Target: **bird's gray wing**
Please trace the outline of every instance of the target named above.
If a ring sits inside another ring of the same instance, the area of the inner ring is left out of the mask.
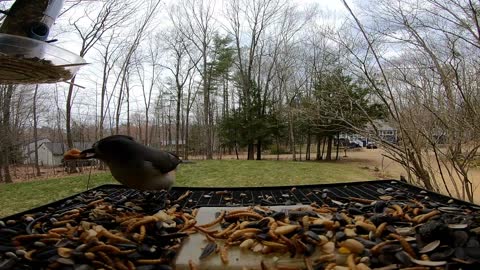
[[[146,161],[150,161],[152,163],[153,167],[160,171],[162,174],[167,173],[175,169],[181,161],[178,156],[174,154],[169,152],[159,151],[149,153],[145,158]]]

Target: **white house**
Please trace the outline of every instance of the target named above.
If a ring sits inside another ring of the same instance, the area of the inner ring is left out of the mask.
[[[397,129],[393,127],[388,123],[386,121],[380,120],[375,120],[373,121],[378,132],[378,136],[384,141],[386,141],[392,143],[396,143],[398,139],[398,136]],[[375,133],[375,129],[374,129],[370,126],[369,125],[369,130],[373,133]]]
[[[61,165],[64,153],[68,150],[68,146],[64,143],[56,142],[52,142],[47,139],[42,139],[37,142],[38,150],[39,166],[56,166]],[[35,163],[34,142],[32,142],[25,145],[23,150],[24,156],[24,164],[31,164]],[[74,142],[74,147],[80,149],[80,150],[89,148],[93,145],[89,141],[88,143]]]
[[[396,143],[398,139],[398,134],[397,129],[393,127],[385,121],[381,120],[373,120],[373,121],[378,132],[377,135],[375,130],[370,123],[367,124],[366,129],[372,136],[365,137],[359,134],[344,133],[340,134],[339,139],[342,140],[346,140],[348,144],[348,142],[354,142],[360,145],[366,146],[370,141],[374,141],[379,138],[383,141],[386,141],[392,143]],[[372,135],[376,134],[376,136]]]

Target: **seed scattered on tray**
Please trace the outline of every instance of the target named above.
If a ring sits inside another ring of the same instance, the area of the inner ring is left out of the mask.
[[[0,229],[0,269],[136,269],[151,269],[146,266],[152,265],[152,269],[170,269],[181,242],[189,234],[181,232],[182,228],[194,220],[191,209],[182,209],[178,205],[170,206],[162,206],[165,199],[165,192],[157,194],[139,194],[130,198],[124,197],[111,197],[106,193],[95,191],[68,201],[57,209],[44,209],[39,212],[13,220]],[[156,209],[160,206],[161,210]]]
[[[462,206],[444,206],[436,202],[426,200],[420,201],[413,199],[398,199],[398,194],[392,189],[387,189],[384,194],[389,194],[389,200],[368,200],[352,197],[333,200],[325,197],[327,203],[322,205],[313,204],[309,207],[279,211],[275,211],[263,206],[256,206],[219,213],[214,221],[208,224],[209,230],[195,226],[197,232],[205,235],[209,241],[202,253],[202,259],[207,256],[222,256],[221,252],[215,255],[213,247],[238,247],[245,252],[252,252],[261,256],[269,254],[280,257],[288,253],[290,260],[285,259],[277,260],[270,267],[266,261],[262,262],[264,268],[258,267],[258,269],[298,269],[298,266],[290,268],[291,260],[298,261],[306,257],[304,269],[480,269],[480,213],[479,209]],[[225,254],[221,258],[224,263],[229,264]]]
[[[195,197],[203,201],[203,195],[196,196],[195,191],[183,191],[173,196],[163,192],[143,192],[121,188],[112,188],[105,191],[93,190],[63,201],[54,207],[44,207],[27,214],[0,221],[0,269],[172,269],[176,255],[182,244],[182,240],[195,233],[204,235],[207,241],[204,246],[200,246],[202,255],[200,261],[188,263],[192,269],[201,268],[212,256],[216,256],[227,267],[232,261],[229,255],[234,247],[249,253],[277,258],[271,266],[265,259],[256,269],[299,269],[291,267],[291,261],[301,262],[305,269],[480,269],[480,208],[453,200],[435,201],[431,193],[406,194],[405,190],[393,188],[374,189],[376,197],[364,198],[351,196],[339,197],[333,189],[314,190],[310,206],[294,207],[288,210],[275,211],[268,207],[258,205],[221,211],[207,224],[197,224],[196,217],[199,209],[188,207],[196,204]],[[235,191],[210,192],[212,199],[216,196],[229,197],[234,201],[245,196],[235,196]],[[285,190],[280,194],[306,193],[299,188]]]

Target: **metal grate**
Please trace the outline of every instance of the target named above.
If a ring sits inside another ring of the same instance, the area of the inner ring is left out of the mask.
[[[402,182],[390,180],[319,185],[276,187],[230,188],[197,188],[175,187],[171,191],[143,192],[126,188],[120,185],[106,185],[66,198],[62,200],[4,218],[0,227],[0,269],[43,269],[46,264],[59,259],[57,246],[41,246],[46,243],[32,242],[28,243],[27,250],[36,256],[34,260],[19,259],[14,253],[18,247],[11,239],[15,236],[48,236],[53,223],[58,222],[57,217],[63,218],[72,209],[83,209],[73,222],[79,223],[93,218],[95,224],[100,225],[109,230],[121,227],[116,218],[112,219],[110,215],[102,216],[103,209],[91,206],[107,201],[117,213],[132,212],[139,212],[142,216],[150,215],[178,203],[183,209],[176,207],[171,209],[192,213],[194,208],[209,206],[291,205],[298,204],[308,204],[327,205],[347,211],[350,216],[362,214],[371,218],[375,217],[378,205],[394,204],[398,206],[425,205],[427,210],[436,208],[443,212],[442,218],[452,221],[454,225],[470,225],[460,235],[472,236],[475,232],[470,228],[478,229],[478,219],[474,218],[480,208],[475,205],[415,187]],[[478,246],[472,246],[479,242],[475,235],[464,243],[466,251],[461,247],[455,250],[456,262],[453,257],[449,269],[459,269],[457,262],[464,257],[473,260],[471,265],[465,265],[461,262],[462,269],[478,269],[478,253],[473,253]],[[166,227],[163,234],[156,234],[147,241],[136,245],[136,254],[142,258],[145,254],[145,247],[153,243],[156,247],[160,242],[157,237],[171,236],[173,242],[175,237],[185,237],[175,231],[168,232]],[[383,266],[393,263],[388,258],[368,255],[373,266]],[[411,226],[402,221],[392,219],[391,225]],[[155,255],[155,258],[168,255],[169,248],[160,249],[163,255]],[[334,218],[340,223],[343,218],[341,214],[335,214]],[[292,211],[288,214],[293,216],[297,212],[305,215],[303,211]],[[63,239],[56,243],[65,243],[66,235],[62,235]],[[80,262],[67,260],[68,263],[84,263],[80,258]],[[162,241],[161,246],[174,243]],[[336,231],[335,238],[340,237],[340,231]],[[372,203],[380,199],[388,202]],[[375,242],[363,239],[373,246]],[[156,223],[150,230],[158,229]],[[450,246],[453,241],[445,241]],[[383,216],[377,217],[380,223]],[[416,236],[417,243],[422,239]],[[72,244],[78,247],[79,241]],[[473,218],[465,218],[470,214]],[[180,223],[182,218],[176,218]],[[453,213],[460,212],[457,216]],[[8,267],[14,264],[14,268]],[[400,263],[404,262],[397,258]]]
[[[455,203],[461,205],[475,206],[469,203],[453,199],[447,196],[432,192],[395,180],[380,180],[378,181],[372,181],[348,183],[341,183],[317,185],[288,186],[241,188],[189,188],[179,187],[171,190],[170,196],[174,198],[179,196],[188,190],[193,193],[183,201],[183,206],[188,207],[236,206],[263,205],[271,206],[276,205],[284,205],[307,204],[315,203],[332,205],[338,202],[348,203],[352,198],[357,199],[377,200],[382,196],[391,196],[395,199],[410,200],[426,200],[433,201],[440,204],[448,204]]]
[[[174,187],[169,193],[163,192],[142,192],[119,185],[104,185],[58,201],[5,218],[3,220],[13,219],[28,213],[40,212],[47,209],[68,210],[77,207],[86,201],[95,200],[95,194],[100,192],[108,195],[107,199],[113,201],[137,199],[144,199],[150,204],[152,211],[164,208],[165,198],[182,206],[190,208],[205,207],[239,206],[262,205],[271,206],[276,205],[315,204],[337,206],[342,203],[348,203],[356,199],[376,200],[383,196],[390,196],[394,199],[426,201],[433,202],[439,205],[455,204],[459,206],[467,206],[480,209],[478,206],[419,188],[396,180],[381,180],[374,181],[333,184],[294,186],[223,188],[198,188]],[[187,194],[189,196],[181,196]]]

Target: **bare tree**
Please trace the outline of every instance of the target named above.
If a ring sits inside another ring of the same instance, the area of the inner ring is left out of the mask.
[[[184,146],[184,159],[188,159],[189,152],[190,148],[189,149],[190,141],[190,121],[191,113],[193,106],[196,103],[196,99],[200,88],[200,83],[197,83],[197,85],[195,85],[196,83],[194,79],[195,75],[193,72],[191,77],[190,77],[187,89],[187,94],[185,102],[184,101],[185,107],[185,126],[184,131],[185,129]]]
[[[105,119],[107,115],[107,110],[109,109],[109,105],[113,96],[113,90],[108,96],[108,88],[110,80],[111,74],[116,64],[119,60],[121,53],[122,47],[118,39],[119,35],[115,33],[114,28],[111,34],[105,41],[101,40],[100,45],[103,48],[97,48],[101,56],[103,68],[102,71],[102,77],[100,99],[100,111],[98,129],[98,137],[103,139],[104,133],[104,127]]]
[[[234,39],[237,55],[237,67],[240,73],[241,95],[241,100],[242,106],[247,112],[247,120],[252,122],[255,117],[253,108],[259,105],[258,115],[264,112],[262,101],[268,91],[260,95],[260,90],[255,89],[261,87],[255,75],[260,76],[260,72],[254,72],[258,69],[257,62],[261,66],[264,47],[266,43],[264,39],[269,26],[275,23],[280,17],[286,5],[286,1],[276,0],[266,0],[253,2],[247,1],[235,0],[229,2],[227,8],[227,15],[229,22],[230,32]],[[250,133],[248,145],[248,159],[254,159],[254,135]],[[272,64],[276,59],[278,47],[274,46]],[[242,44],[245,38],[249,40],[249,46],[245,50]],[[273,67],[270,65],[267,71],[267,76],[271,77]],[[261,142],[256,142],[259,144],[257,156],[261,152]],[[271,79],[267,78],[265,88],[268,88],[268,83]],[[246,37],[244,28],[248,29]]]
[[[38,146],[38,126],[37,121],[38,123],[37,108],[37,101],[38,85],[36,85],[35,88],[33,98],[33,119],[34,145],[35,165],[36,172],[36,176],[40,176],[41,174],[39,165]]]
[[[216,31],[215,21],[213,16],[215,8],[212,1],[208,0],[182,0],[179,5],[173,7],[170,17],[176,28],[183,36],[186,40],[190,41],[201,56],[201,62],[195,66],[202,79],[203,103],[203,114],[206,144],[205,149],[206,159],[213,159],[213,121],[211,105],[211,74],[209,68],[209,56],[213,39]],[[197,63],[197,60],[191,55],[192,62]]]
[[[182,33],[175,29],[173,29],[166,37],[165,44],[166,42],[166,49],[170,54],[172,61],[170,65],[162,65],[168,70],[169,70],[173,78],[175,90],[176,105],[175,138],[175,152],[179,155],[180,151],[181,125],[182,103],[184,92],[184,88],[187,82],[192,79],[193,70],[200,60],[200,57],[197,58],[196,62],[192,62],[192,59],[187,52],[190,48],[188,42]],[[187,104],[188,107],[191,104]]]
[[[443,191],[460,198],[473,201],[474,186],[469,171],[480,143],[474,134],[478,129],[478,87],[471,82],[478,72],[478,61],[472,55],[479,55],[478,44],[478,6],[469,1],[423,1],[419,4],[401,0],[395,5],[382,1],[376,3],[378,9],[366,13],[375,20],[368,27],[364,27],[359,18],[344,0],[344,2],[367,44],[368,51],[357,50],[349,41],[343,43],[353,57],[353,61],[377,93],[377,98],[385,104],[389,110],[389,117],[399,130],[400,140],[398,144],[382,140],[388,151],[388,156],[405,167],[409,180],[433,190]],[[379,45],[394,44],[399,52],[396,56],[384,56]]]
[[[144,144],[148,145],[150,144],[149,135],[149,126],[151,102],[153,91],[155,86],[158,79],[159,72],[158,68],[159,64],[158,63],[160,59],[160,52],[157,39],[152,39],[152,37],[149,41],[149,45],[147,49],[147,55],[143,56],[146,60],[140,59],[136,60],[136,66],[137,75],[141,85],[145,110],[145,121]],[[147,81],[147,76],[145,68],[145,61],[150,65],[149,75]]]
[[[118,26],[125,21],[129,14],[127,11],[133,9],[127,2],[120,0],[108,0],[103,2],[99,8],[99,2],[97,2],[88,4],[83,17],[72,22],[71,22],[81,40],[81,48],[79,54],[82,58],[90,51],[103,36],[108,31],[113,28]],[[69,148],[73,148],[73,141],[71,129],[71,121],[72,117],[71,113],[72,109],[75,84],[75,75],[71,80],[71,81],[68,91],[66,103],[66,122],[67,144]],[[95,11],[93,10],[98,10],[97,16],[91,16],[90,13]]]
[[[12,178],[10,174],[10,169],[9,169],[12,145],[11,120],[11,109],[12,99],[15,88],[15,86],[11,85],[5,85],[0,88],[0,101],[2,109],[1,127],[1,134],[0,165],[0,172],[1,180],[7,183],[12,183]]]
[[[157,13],[158,8],[161,2],[152,0],[147,3],[147,7],[145,12],[141,18],[134,27],[127,40],[125,41],[129,43],[129,47],[126,54],[121,66],[120,72],[114,87],[116,87],[119,81],[120,89],[118,93],[118,97],[116,107],[115,129],[117,134],[119,133],[120,118],[122,105],[124,96],[123,95],[124,89],[128,90],[128,86],[129,82],[127,77],[129,76],[130,67],[132,64],[132,58],[135,52],[138,48],[145,34],[148,30],[151,23]],[[127,108],[127,118],[129,118],[130,111]],[[129,121],[127,119],[127,125],[129,125]],[[127,107],[129,104],[127,101]],[[128,91],[126,93],[128,96]]]

